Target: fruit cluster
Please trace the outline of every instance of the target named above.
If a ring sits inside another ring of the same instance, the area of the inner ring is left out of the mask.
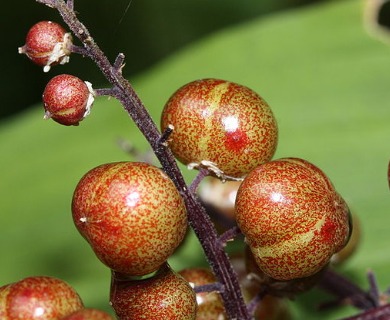
[[[81,179],[75,189],[72,202],[73,221],[79,232],[91,246],[96,255],[112,272],[110,303],[119,319],[216,319],[237,318],[244,319],[287,318],[289,313],[271,312],[265,299],[260,302],[262,296],[270,294],[290,296],[312,286],[330,262],[332,257],[346,245],[352,232],[350,212],[347,205],[324,173],[316,166],[305,160],[297,158],[272,159],[276,150],[278,138],[277,122],[270,107],[262,97],[246,86],[219,79],[203,79],[188,83],[173,93],[161,112],[161,135],[144,114],[133,117],[145,134],[164,168],[141,162],[119,162],[103,164],[87,172]],[[50,118],[63,125],[78,125],[90,112],[94,97],[105,94],[110,95],[120,100],[126,107],[139,104],[128,112],[145,111],[134,95],[131,86],[120,77],[124,57],[120,54],[114,64],[109,66],[99,51],[94,57],[103,73],[107,72],[114,88],[94,90],[89,83],[67,74],[54,77],[45,88],[43,98],[46,119]],[[33,26],[28,33],[25,45],[18,50],[47,71],[54,65],[68,62],[71,51],[92,55],[96,47],[88,47],[93,42],[87,32],[74,16],[70,2],[65,6],[62,1],[52,1],[52,5],[73,21],[72,25],[88,50],[79,49],[71,43],[71,35],[55,23],[45,21]],[[166,262],[183,241],[189,225],[194,228],[205,250],[211,269],[192,268],[176,272]],[[52,319],[105,319],[105,315],[77,316],[71,313],[99,312],[85,310],[77,294],[67,288],[63,291],[52,284],[49,289],[57,294],[48,293],[54,307],[41,305],[32,312],[53,312]],[[34,319],[17,308],[17,301],[25,301],[25,296],[41,295],[37,289],[27,289],[26,283],[37,280],[58,281],[47,278],[33,278],[1,288],[0,314],[5,319]],[[200,217],[205,224],[196,220],[193,212],[207,213],[209,199],[217,212],[224,214],[234,227],[218,238],[210,216]],[[236,265],[223,254],[225,241],[234,239],[234,231],[241,232],[245,239],[245,249],[238,255],[241,262]],[[188,188],[181,185],[183,179],[180,172],[170,160],[171,152],[180,161],[191,169],[199,169],[199,178]],[[207,175],[212,177],[214,186],[223,191],[218,195],[211,190],[197,194],[197,184]],[[214,203],[217,196],[220,204],[228,196],[228,205],[221,209]],[[271,298],[270,304],[281,311],[281,300]],[[34,285],[47,293],[46,283]],[[66,285],[58,282],[61,289]]]

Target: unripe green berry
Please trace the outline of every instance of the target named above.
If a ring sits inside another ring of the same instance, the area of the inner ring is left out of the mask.
[[[293,158],[286,158],[268,162],[259,166],[244,179],[238,191],[236,201],[236,217],[238,225],[245,236],[248,244],[260,269],[269,276],[278,280],[288,280],[310,276],[318,272],[327,265],[333,255],[344,247],[350,236],[350,214],[347,204],[336,191],[326,175],[318,168],[305,160]]]
[[[276,149],[278,134],[276,121],[269,106],[260,96],[250,89],[244,86],[224,80],[210,79],[205,79],[186,84],[175,92],[166,104],[162,113],[161,122],[161,127],[163,131],[170,126],[173,130],[168,141],[169,146],[176,157],[191,168],[196,168],[200,166],[206,167],[223,179],[230,178],[240,178],[259,165],[271,159]]]
[[[137,162],[119,162],[101,165],[89,171],[79,182],[74,193],[72,205],[73,219],[76,226],[83,237],[88,241],[98,258],[111,269],[128,275],[137,276],[145,275],[155,271],[162,265],[180,244],[187,230],[187,217],[184,202],[172,181],[162,170],[149,164]]]

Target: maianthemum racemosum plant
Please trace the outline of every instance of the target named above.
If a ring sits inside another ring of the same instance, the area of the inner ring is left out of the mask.
[[[348,302],[363,311],[349,319],[389,319],[390,313],[386,293],[379,293],[373,274],[368,274],[370,288],[367,293],[332,270],[330,265],[348,257],[358,242],[358,223],[353,229],[350,210],[327,176],[314,164],[299,158],[272,159],[277,146],[278,130],[275,117],[264,99],[247,87],[228,81],[216,79],[202,79],[184,85],[171,96],[162,111],[160,131],[131,85],[122,75],[125,57],[121,52],[112,64],[95,42],[86,27],[77,19],[72,0],[36,0],[59,11],[70,32],[54,22],[40,21],[29,30],[25,45],[18,49],[47,72],[55,65],[67,63],[72,52],[93,59],[112,87],[95,90],[90,83],[68,74],[59,75],[51,79],[43,93],[45,117],[64,125],[77,125],[89,114],[95,97],[106,95],[118,99],[145,137],[161,164],[161,169],[145,162],[122,162],[102,164],[86,173],[75,188],[72,203],[73,220],[78,231],[89,243],[97,256],[112,272],[110,303],[119,319],[290,319],[281,297],[289,298],[316,285],[334,294],[338,303]],[[27,278],[0,288],[0,319],[111,319],[110,315],[98,310],[85,308],[78,294],[62,280],[42,276]],[[191,268],[176,272],[168,265],[167,260],[181,243],[186,234],[188,226],[192,228],[204,250],[210,269]],[[227,241],[236,240],[240,234],[245,238],[245,251],[238,257],[229,257],[225,250]],[[191,185],[187,185],[176,163],[176,159],[199,172]],[[75,37],[79,39],[82,46],[72,44]],[[203,192],[198,192],[198,186],[204,180]],[[231,228],[222,227],[224,220]]]

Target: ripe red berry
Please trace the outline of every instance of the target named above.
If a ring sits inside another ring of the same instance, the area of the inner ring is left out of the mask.
[[[182,87],[174,93],[166,104],[162,113],[161,122],[161,129],[165,130],[169,125],[173,126],[173,131],[168,142],[172,151],[181,162],[191,167],[205,166],[223,179],[231,177],[240,178],[259,165],[271,159],[276,149],[278,133],[276,121],[268,104],[257,94],[247,87],[227,81],[214,79],[205,79],[192,82]]]
[[[41,21],[32,26],[28,32],[25,45],[19,48],[19,53],[26,54],[28,58],[38,65],[43,66],[45,72],[49,71],[51,66],[57,64],[63,64],[69,62],[70,48],[72,41],[71,34],[66,32],[60,25],[51,21]]]
[[[115,319],[105,312],[96,309],[84,308],[86,309],[81,309],[63,318],[60,319],[62,320],[113,320]]]
[[[221,319],[227,319],[223,302],[222,298],[218,292],[202,292],[196,294],[196,298],[198,307],[197,309],[196,320]],[[201,268],[190,268],[180,271],[179,273],[192,287],[199,286],[207,284],[215,283],[216,279],[213,273],[209,269]]]
[[[63,281],[55,278],[43,276],[30,277],[0,288],[0,313],[1,319],[10,320],[15,320],[19,319],[28,320],[47,320],[60,319],[84,307],[79,296],[73,288]]]
[[[180,244],[186,232],[187,226],[187,217],[184,202],[174,184],[162,170],[146,163],[134,162],[118,162],[99,166],[89,171],[79,182],[74,193],[72,205],[73,219],[76,226],[81,234],[90,244],[96,255],[102,262],[115,271],[134,276],[140,276],[156,271],[167,259]]]
[[[45,120],[50,118],[59,123],[65,125],[78,125],[80,121],[84,119],[89,113],[94,100],[93,90],[91,84],[83,81],[77,77],[66,74],[63,74],[53,77],[46,86],[42,97],[45,110]]]
[[[238,191],[236,201],[236,217],[238,225],[245,236],[248,244],[260,269],[269,276],[278,280],[288,280],[311,276],[326,266],[334,253],[342,249],[348,241],[350,234],[350,214],[347,204],[336,191],[327,177],[319,168],[304,160],[292,158],[287,158],[269,162],[259,166],[244,179]]]
[[[197,307],[195,293],[187,281],[175,272],[165,263],[160,270],[153,276],[147,279],[139,280],[125,280],[116,278],[115,273],[113,275],[110,302],[117,315],[118,319],[125,320],[139,319],[174,320],[194,320],[196,316],[196,309]]]

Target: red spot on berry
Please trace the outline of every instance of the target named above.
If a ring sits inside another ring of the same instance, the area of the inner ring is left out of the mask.
[[[320,231],[320,235],[323,239],[323,241],[328,242],[332,242],[335,236],[336,231],[337,229],[337,225],[329,219],[327,219]]]
[[[241,152],[247,147],[249,140],[245,132],[239,129],[232,132],[226,132],[225,134],[226,138],[225,143],[225,147],[230,150],[236,152]]]

